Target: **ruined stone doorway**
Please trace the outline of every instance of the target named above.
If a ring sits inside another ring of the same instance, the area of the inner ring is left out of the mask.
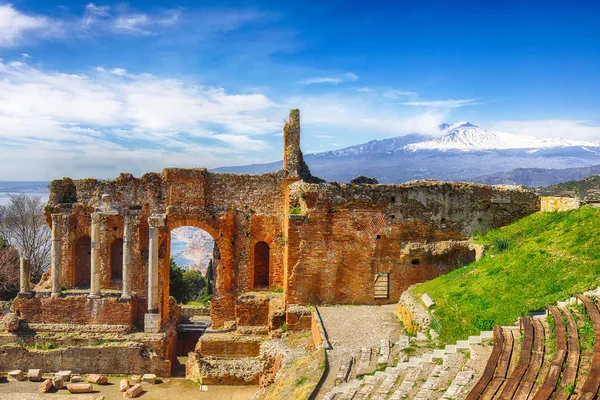
[[[265,242],[261,241],[257,242],[254,248],[254,289],[269,289],[270,265],[270,250],[269,245]]]
[[[76,240],[74,248],[75,280],[75,287],[80,288],[87,288],[90,286],[91,276],[91,238],[88,236],[83,236]]]
[[[122,282],[123,256],[123,238],[117,238],[112,241],[110,252],[111,274],[111,282]]]

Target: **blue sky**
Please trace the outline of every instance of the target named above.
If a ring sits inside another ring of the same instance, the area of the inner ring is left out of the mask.
[[[64,176],[109,178],[124,170],[138,175],[168,166],[210,167],[272,161],[282,158],[282,123],[290,108],[301,108],[303,150],[308,153],[335,149],[371,140],[417,132],[435,134],[440,123],[467,120],[478,125],[512,133],[600,141],[600,4],[596,1],[395,1],[301,1],[128,2],[24,1],[0,2],[0,180],[41,180]]]

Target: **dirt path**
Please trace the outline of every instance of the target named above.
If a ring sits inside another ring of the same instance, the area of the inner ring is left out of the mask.
[[[356,355],[362,348],[379,348],[381,339],[387,339],[396,343],[402,331],[394,313],[397,305],[373,306],[327,306],[319,307],[320,312],[326,332],[332,347],[327,353],[329,371],[325,383],[319,393],[324,394],[332,387],[342,361],[352,355]]]

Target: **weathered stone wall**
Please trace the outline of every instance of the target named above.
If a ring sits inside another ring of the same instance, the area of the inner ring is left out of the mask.
[[[43,351],[29,350],[20,346],[0,346],[0,370],[22,369],[26,371],[31,368],[41,369],[45,372],[57,372],[61,370],[71,370],[78,373],[87,374],[94,373],[130,375],[137,374],[153,373],[159,376],[171,376],[171,360],[162,358],[141,343],[128,343],[121,345],[90,347],[73,347]]]
[[[20,298],[14,299],[13,309],[19,312],[21,318],[29,323],[38,323],[55,324],[59,323],[74,324],[102,324],[125,325],[131,326],[135,323],[137,306],[135,298],[127,302],[120,302],[115,298],[105,297],[98,299],[93,299],[86,296],[71,296],[63,298],[55,298],[43,296],[37,296],[30,299]]]
[[[412,284],[428,280],[474,260],[476,251],[465,242],[472,234],[508,224],[515,220],[539,210],[539,200],[535,194],[518,187],[420,181],[399,185],[350,185],[333,183],[321,184],[294,183],[290,189],[290,207],[301,207],[304,216],[291,215],[288,222],[288,254],[286,272],[286,303],[360,303],[365,304],[397,302],[402,292]],[[389,273],[389,298],[374,300],[374,275],[378,273]]]
[[[576,209],[580,207],[580,202],[578,199],[570,197],[549,197],[544,196],[540,197],[541,207],[541,212],[550,212],[554,211],[561,212]]]

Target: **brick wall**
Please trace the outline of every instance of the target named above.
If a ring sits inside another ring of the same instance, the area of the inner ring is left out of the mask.
[[[14,300],[13,308],[20,313],[21,318],[28,322],[37,323],[43,323],[102,324],[131,325],[135,323],[136,316],[135,311],[137,307],[135,299],[129,302],[120,302],[116,299],[106,297],[98,299],[91,299],[86,296],[73,296],[57,298],[36,296],[31,299],[18,298]]]
[[[358,303],[365,304],[397,302],[401,293],[412,284],[428,280],[474,260],[476,251],[465,242],[472,234],[504,225],[539,210],[539,199],[535,194],[518,187],[423,181],[399,185],[350,185],[333,183],[319,184],[294,183],[290,189],[290,207],[300,206],[305,216],[290,216],[288,223],[288,252],[286,278],[287,284],[285,295],[287,303]],[[389,299],[375,301],[373,279],[377,272],[388,273],[390,278]]]

